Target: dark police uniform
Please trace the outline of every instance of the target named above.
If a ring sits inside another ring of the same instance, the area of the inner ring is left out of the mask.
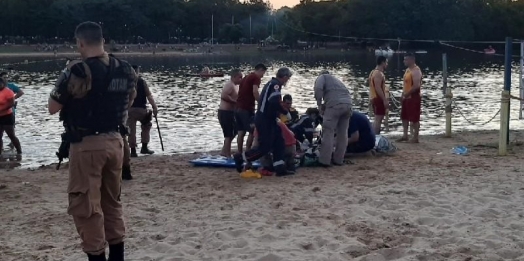
[[[235,160],[237,171],[241,172],[243,161],[252,162],[264,156],[270,152],[273,154],[273,166],[278,176],[279,175],[285,175],[286,171],[284,159],[285,145],[281,130],[276,121],[280,114],[286,114],[289,112],[283,108],[281,104],[281,84],[275,77],[264,86],[260,95],[257,111],[255,117],[255,126],[258,132],[258,146],[244,153],[244,155],[236,154],[235,156]]]
[[[118,245],[123,242],[125,231],[122,208],[120,201],[122,163],[123,159],[123,141],[119,130],[124,126],[123,122],[128,108],[129,96],[135,87],[137,77],[130,64],[107,55],[90,58],[83,61],[72,61],[64,70],[50,96],[54,100],[63,105],[60,116],[66,127],[66,135],[71,143],[69,158],[69,182],[67,190],[69,197],[68,214],[73,216],[75,225],[82,241],[82,248],[87,254],[96,255],[104,253],[106,245]]]
[[[318,124],[309,117],[309,115],[304,115],[300,117],[300,118],[297,122],[290,127],[290,128],[293,132],[295,134],[295,138],[300,142],[304,142],[306,138],[307,139],[311,145],[313,142],[314,134],[318,125]]]
[[[148,150],[147,145],[150,140],[150,133],[152,126],[152,112],[147,109],[147,96],[152,95],[145,81],[140,77],[139,77],[136,88],[137,94],[129,111],[129,115],[127,123],[130,129],[129,144],[131,148],[136,148],[136,125],[138,121],[141,123],[141,142],[147,147],[142,147],[142,152],[145,153],[153,152]]]

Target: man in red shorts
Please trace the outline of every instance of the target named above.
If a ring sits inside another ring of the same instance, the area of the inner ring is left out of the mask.
[[[403,89],[402,101],[401,118],[403,126],[403,136],[397,141],[408,141],[412,143],[418,143],[419,141],[420,120],[421,110],[421,94],[422,74],[420,69],[416,64],[415,54],[408,53],[404,58],[404,63],[407,68],[403,80],[404,84]],[[412,136],[410,140],[407,131],[411,124]]]
[[[238,95],[235,114],[236,125],[238,132],[237,142],[238,146],[238,154],[243,152],[244,135],[249,131],[249,135],[246,144],[246,151],[251,148],[253,141],[253,137],[252,133],[253,129],[255,110],[255,101],[258,101],[259,97],[259,88],[261,81],[261,79],[264,75],[267,69],[262,63],[255,66],[255,71],[246,76],[239,85]]]
[[[385,78],[384,72],[387,67],[388,63],[387,58],[383,56],[379,56],[377,59],[377,65],[375,69],[371,72],[369,76],[370,94],[370,100],[373,107],[374,116],[374,120],[373,129],[375,134],[380,134],[381,127],[386,111],[389,107],[389,102],[386,95]]]

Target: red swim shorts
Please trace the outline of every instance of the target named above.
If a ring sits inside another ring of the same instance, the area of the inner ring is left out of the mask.
[[[377,97],[377,98],[372,99],[372,103],[374,114],[380,116],[384,116],[386,113],[386,107],[385,109],[384,103],[382,99]]]
[[[401,116],[401,120],[416,123],[420,122],[421,108],[421,97],[419,96],[413,96],[409,98],[404,98],[402,101]]]

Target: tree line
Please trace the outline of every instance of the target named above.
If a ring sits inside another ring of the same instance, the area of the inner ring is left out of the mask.
[[[290,45],[296,45],[298,41],[318,42],[337,41],[347,41],[345,36],[368,38],[386,38],[481,41],[495,40],[499,41],[508,36],[524,39],[524,0],[337,0],[316,2],[312,0],[301,0],[300,4],[292,8],[285,7],[274,11],[269,3],[263,0],[37,0],[0,0],[1,7],[0,14],[3,20],[0,24],[0,35],[5,39],[22,38],[29,42],[72,41],[74,28],[78,23],[88,20],[98,22],[103,25],[106,39],[126,43],[150,42],[171,43],[194,43],[210,41],[212,36],[220,43],[257,43],[261,40],[274,39]]]

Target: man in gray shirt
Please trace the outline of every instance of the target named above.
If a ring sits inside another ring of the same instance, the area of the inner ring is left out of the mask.
[[[348,140],[348,135],[349,121],[352,114],[352,102],[350,94],[346,86],[338,79],[331,75],[327,71],[323,71],[316,81],[314,87],[314,93],[317,104],[323,116],[322,133],[322,144],[320,150],[320,156],[319,161],[320,165],[326,167],[331,166],[331,162],[335,165],[342,165]],[[336,148],[332,158],[333,146]],[[335,132],[337,134],[335,142]]]

